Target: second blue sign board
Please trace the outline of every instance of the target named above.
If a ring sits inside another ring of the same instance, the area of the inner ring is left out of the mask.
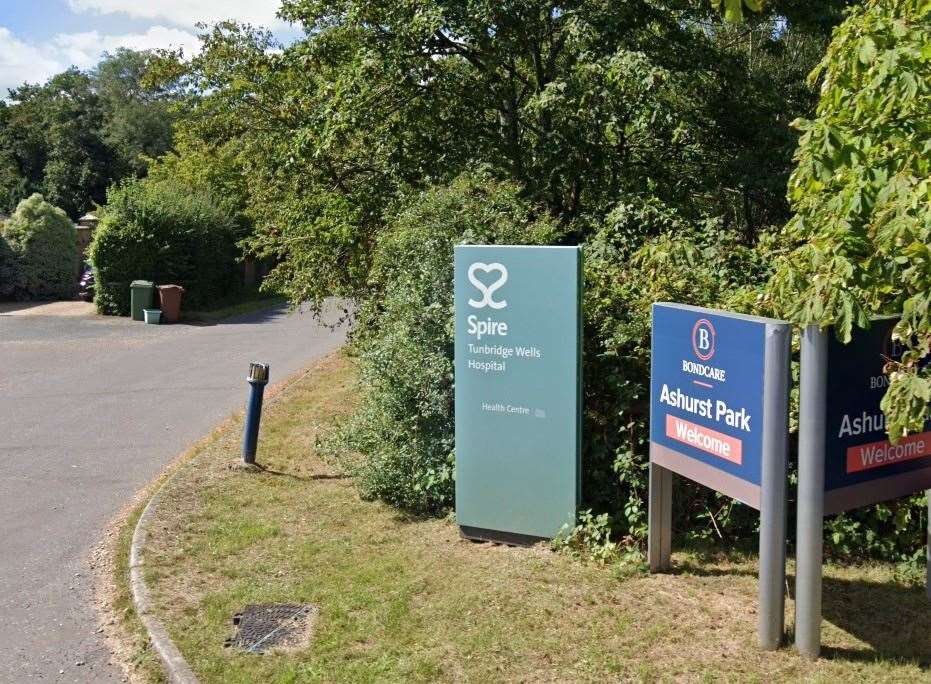
[[[926,424],[924,432],[906,436],[894,445],[887,440],[886,421],[880,405],[888,385],[888,377],[884,372],[884,365],[889,361],[898,359],[902,351],[892,335],[897,319],[886,318],[873,321],[869,330],[855,330],[850,344],[839,343],[832,331],[828,333],[825,420],[825,491],[824,514],[832,514],[910,494],[931,487],[931,424]]]
[[[840,343],[833,330],[810,326],[803,331],[801,345],[799,461],[796,548],[796,647],[808,657],[818,657],[821,647],[823,548],[823,517],[911,494],[931,487],[931,424],[925,423],[923,431],[903,437],[895,445],[888,440],[886,418],[880,406],[890,380],[884,369],[888,362],[897,360],[902,351],[894,337],[896,317],[873,319],[869,328],[854,330],[849,344]],[[927,575],[931,579],[931,550],[929,546]]]

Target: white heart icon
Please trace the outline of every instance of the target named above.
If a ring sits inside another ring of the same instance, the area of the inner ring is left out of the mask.
[[[476,262],[471,264],[468,270],[468,279],[483,295],[481,300],[468,299],[469,305],[475,308],[481,308],[488,306],[494,309],[501,309],[507,306],[506,300],[494,301],[492,297],[493,293],[505,284],[508,278],[508,273],[506,268],[500,263],[495,263],[487,264],[480,262]],[[497,280],[487,286],[477,278],[475,274],[476,271],[482,271],[486,273],[497,271],[500,275]]]

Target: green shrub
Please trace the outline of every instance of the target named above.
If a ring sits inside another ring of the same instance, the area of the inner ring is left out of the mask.
[[[552,244],[562,237],[554,222],[519,199],[515,186],[465,176],[451,186],[431,189],[396,215],[376,249],[371,287],[376,294],[362,305],[357,323],[355,346],[360,358],[363,402],[334,443],[339,459],[356,477],[363,495],[420,513],[440,513],[453,505],[454,483],[453,323],[453,246],[458,243]],[[720,234],[718,223],[694,227],[655,199],[632,198],[617,207],[586,248],[583,480],[583,504],[599,513],[617,538],[641,541],[646,535],[647,433],[650,303],[658,298],[701,304],[729,300],[742,309],[755,300],[744,292],[762,285],[767,273],[757,253]],[[733,537],[753,531],[755,517],[702,488],[685,486],[676,502],[680,524],[686,516],[706,520],[695,529],[703,537],[717,524]]]
[[[454,485],[453,346],[453,246],[458,243],[548,244],[559,236],[553,222],[544,215],[535,215],[531,207],[518,198],[516,187],[480,177],[463,177],[448,187],[438,187],[422,194],[394,217],[375,249],[371,288],[381,294],[362,304],[359,314],[355,345],[361,360],[362,405],[332,444],[341,462],[354,474],[364,496],[380,499],[417,513],[439,513],[452,505]]]
[[[552,244],[563,237],[552,221],[535,215],[511,185],[464,177],[451,186],[429,190],[396,214],[377,246],[371,286],[373,294],[359,309],[354,344],[360,360],[362,403],[328,447],[355,477],[363,494],[418,513],[444,513],[454,504],[454,445],[452,249],[456,243]],[[651,303],[671,301],[769,315],[763,293],[780,246],[774,233],[762,233],[757,243],[749,247],[717,220],[689,220],[653,197],[626,197],[584,245],[583,482],[580,526],[565,532],[564,546],[593,557],[613,557],[616,542],[634,546],[645,542],[647,529],[648,439]],[[861,553],[893,559],[907,559],[921,545],[920,496],[835,517],[826,521],[826,553],[838,558]],[[674,527],[694,540],[752,547],[759,521],[757,512],[699,485],[680,478],[674,500]],[[793,430],[797,425],[797,403],[793,402]]]
[[[6,240],[3,236],[3,225],[0,223],[0,300],[10,298],[15,294],[16,285],[20,279],[20,273],[19,266],[14,253]]]
[[[79,258],[76,229],[65,213],[47,202],[39,193],[21,201],[3,228],[3,235],[16,264],[6,269],[15,277],[12,288],[8,285],[0,288],[12,290],[11,294],[18,299],[68,298],[73,296],[76,287]],[[0,269],[4,257],[0,253]]]
[[[363,495],[420,513],[440,513],[453,506],[454,482],[453,321],[453,246],[458,243],[554,244],[563,238],[555,222],[520,199],[515,186],[467,176],[446,187],[433,188],[395,215],[375,251],[372,283],[373,297],[362,303],[358,316],[354,346],[359,355],[363,400],[358,410],[330,446],[338,459],[356,477]],[[655,199],[633,197],[619,204],[585,247],[583,506],[594,511],[603,529],[609,525],[615,538],[636,542],[645,539],[649,389],[650,303],[661,299],[750,310],[767,276],[764,246],[756,250],[741,245],[716,222],[694,225]],[[677,501],[678,529],[691,528],[701,537],[711,535],[716,527],[732,538],[750,535],[757,517],[706,489],[685,484]]]
[[[670,301],[748,312],[752,310],[769,272],[766,264],[771,238],[765,234],[754,248],[744,245],[717,221],[691,222],[653,198],[631,197],[616,207],[585,247],[583,431],[583,506],[611,515],[615,536],[638,542],[646,539],[647,517],[651,304],[656,301]],[[674,502],[675,528],[701,538],[724,534],[730,542],[754,531],[758,515],[702,487],[680,480]]]
[[[185,287],[185,307],[195,308],[227,296],[241,285],[236,264],[238,231],[234,219],[204,192],[181,186],[171,181],[130,180],[112,189],[89,251],[97,284],[95,302],[99,311],[106,314],[127,315],[130,308],[129,282],[138,279],[152,280],[158,284],[175,283]]]

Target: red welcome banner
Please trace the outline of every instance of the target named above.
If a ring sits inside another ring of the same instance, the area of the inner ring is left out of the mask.
[[[741,440],[672,415],[666,414],[666,436],[677,441],[687,444],[695,448],[739,465],[742,461],[742,444]]]
[[[897,444],[893,444],[888,441],[882,441],[849,447],[847,451],[847,473],[859,472],[897,463],[916,459],[931,456],[931,432],[924,432],[903,438]]]

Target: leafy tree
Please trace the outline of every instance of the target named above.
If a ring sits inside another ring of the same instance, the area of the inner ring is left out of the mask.
[[[44,169],[47,156],[46,129],[42,105],[33,87],[27,90],[25,86],[16,91],[22,99],[11,104],[3,103],[0,107],[0,177],[0,202],[0,211],[12,212],[20,201],[41,189]]]
[[[704,134],[700,110],[703,66],[713,64],[716,58],[705,34],[679,16],[647,2],[622,3],[580,2],[559,7],[537,0],[509,3],[485,2],[328,2],[290,0],[282,6],[285,17],[302,22],[317,38],[294,51],[334,62],[339,57],[346,67],[334,74],[336,106],[368,131],[364,151],[369,159],[381,159],[397,168],[406,181],[421,182],[423,177],[443,178],[477,160],[522,185],[527,195],[567,222],[604,207],[607,199],[632,188],[632,166],[644,169],[660,192],[669,197],[694,190],[695,173]]]
[[[789,196],[796,214],[787,227],[787,239],[797,246],[783,261],[770,289],[774,307],[799,324],[834,324],[840,340],[849,341],[855,326],[868,327],[870,315],[892,313],[903,316],[895,334],[908,349],[900,362],[889,364],[891,383],[883,402],[892,439],[923,428],[931,398],[931,368],[922,364],[931,350],[931,158],[931,5],[925,0],[872,0],[852,9],[846,21],[837,29],[825,58],[811,75],[812,82],[821,81],[821,95],[816,117],[795,122],[803,133],[796,157],[798,164],[789,184]]]
[[[3,226],[3,239],[9,247],[16,262],[13,294],[18,299],[67,298],[73,295],[76,284],[79,261],[76,229],[65,213],[49,203],[40,194],[35,194],[19,203],[15,212]]]
[[[171,86],[157,89],[146,87],[145,76],[152,57],[150,53],[121,48],[112,54],[106,54],[90,74],[104,114],[100,134],[119,162],[121,174],[146,175],[149,159],[157,158],[171,149],[173,117],[171,113],[171,105],[178,95]]]
[[[114,156],[102,139],[103,112],[91,78],[75,69],[51,78],[42,96],[50,95],[52,106],[45,111],[44,125],[46,129],[46,162],[43,172],[42,187],[46,197],[72,217],[77,217],[91,206],[91,202],[103,202],[109,179],[109,170],[115,161]]]
[[[105,199],[106,188],[114,181],[131,174],[141,175],[146,171],[148,157],[163,154],[171,145],[171,117],[168,111],[168,101],[175,97],[171,82],[159,91],[149,91],[142,84],[150,55],[122,49],[113,55],[106,55],[97,68],[88,73],[72,68],[51,78],[43,85],[27,84],[10,91],[10,102],[0,106],[0,210],[9,210],[21,199],[39,190],[74,218]]]
[[[745,244],[753,244],[758,232],[770,226],[783,224],[791,217],[784,191],[792,168],[792,155],[797,145],[797,136],[788,125],[794,118],[812,112],[817,100],[816,93],[804,82],[807,72],[823,55],[829,38],[825,31],[787,23],[786,17],[773,13],[749,15],[743,23],[735,25],[725,24],[713,27],[713,40],[723,56],[717,68],[723,76],[708,84],[715,90],[708,97],[720,144],[708,148],[710,178],[716,181],[703,201],[717,208],[711,213],[722,215],[726,227],[742,231]]]
[[[202,52],[187,64],[165,52],[156,70],[169,82],[181,77],[192,98],[183,101],[178,162],[192,176],[215,176],[207,160],[222,160],[223,186],[236,192],[236,202],[257,226],[248,248],[279,263],[271,281],[296,301],[319,300],[332,294],[365,298],[372,249],[385,225],[384,210],[419,191],[479,167],[521,186],[523,195],[565,224],[567,241],[584,241],[617,201],[629,196],[654,196],[694,218],[722,214],[752,242],[757,230],[789,216],[779,183],[788,174],[795,141],[784,125],[814,103],[800,78],[823,48],[825,27],[796,9],[802,20],[777,22],[776,9],[762,16],[750,41],[741,40],[703,3],[669,6],[644,0],[621,4],[590,0],[558,5],[538,0],[511,3],[419,1],[415,3],[289,0],[282,7],[285,18],[304,24],[309,37],[283,48],[265,32],[223,23],[205,33]]]

